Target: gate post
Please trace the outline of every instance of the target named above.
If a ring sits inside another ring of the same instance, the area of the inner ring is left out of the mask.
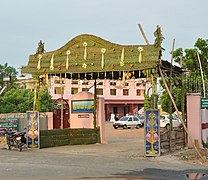
[[[202,130],[201,125],[201,97],[200,93],[188,93],[187,96],[187,129],[190,135],[190,136],[195,144],[196,147],[202,147],[202,141],[201,134]],[[188,147],[193,147],[191,142],[189,138],[188,141]]]

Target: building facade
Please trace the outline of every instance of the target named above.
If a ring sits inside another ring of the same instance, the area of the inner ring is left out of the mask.
[[[96,81],[97,85],[96,89],[96,93],[98,97],[103,97],[105,106],[105,117],[106,121],[110,119],[110,114],[113,113],[121,117],[125,115],[130,113],[132,114],[137,113],[139,109],[141,109],[144,105],[144,96],[147,84],[143,82],[146,80],[141,78],[142,79],[132,79],[124,81],[122,80],[109,80],[105,79]],[[76,94],[83,91],[88,91],[94,94],[94,80],[75,80],[64,78],[62,78],[62,83],[59,76],[54,76],[50,79],[50,83],[49,90],[51,95],[53,99],[58,99],[62,97],[66,100],[70,99]]]

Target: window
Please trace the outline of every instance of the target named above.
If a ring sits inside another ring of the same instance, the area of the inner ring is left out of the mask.
[[[82,93],[84,91],[88,91],[90,89],[88,88],[82,88]]]
[[[84,81],[83,80],[82,85],[88,85],[89,84],[88,81]]]
[[[64,80],[60,81],[62,80],[54,80],[54,83],[57,84],[62,84],[60,83],[65,84],[65,81]]]
[[[100,82],[96,85],[103,85],[103,82]]]
[[[78,88],[71,88],[71,94],[77,94],[78,92]]]
[[[72,80],[72,84],[78,84],[78,81],[76,80]]]
[[[136,91],[137,96],[141,96],[141,91],[142,90],[138,89]]]
[[[125,83],[125,86],[128,86],[129,84],[130,83]]]
[[[110,89],[110,95],[116,95],[116,89]]]
[[[116,86],[116,82],[110,82],[110,85],[115,86]]]
[[[124,96],[128,96],[129,94],[129,90],[127,89],[123,89],[123,94]]]
[[[61,87],[55,87],[54,94],[61,94]],[[64,88],[62,88],[63,91],[62,91],[64,95]]]
[[[97,95],[103,95],[103,89],[99,88],[96,89]]]

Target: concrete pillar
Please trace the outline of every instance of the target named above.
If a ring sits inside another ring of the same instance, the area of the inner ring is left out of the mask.
[[[97,113],[97,126],[101,127],[100,128],[100,139],[102,144],[105,143],[107,143],[106,139],[105,128],[105,118],[104,103],[104,98],[98,98],[98,102]]]
[[[198,147],[202,147],[202,141],[201,134],[202,130],[201,125],[201,97],[200,93],[188,93],[187,96],[187,128],[189,135],[191,139],[192,140],[188,139],[188,147],[193,147],[192,142]]]
[[[201,111],[202,115],[202,119],[201,117],[202,123],[202,140],[205,144],[208,143],[208,109],[202,109]]]

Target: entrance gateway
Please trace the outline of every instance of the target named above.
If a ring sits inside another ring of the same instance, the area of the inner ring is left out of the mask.
[[[158,27],[154,34],[156,38],[154,43],[149,45],[121,45],[110,42],[93,35],[85,34],[75,37],[62,47],[56,50],[48,52],[45,52],[44,47],[41,46],[35,54],[30,55],[28,65],[22,68],[22,73],[36,75],[40,78],[43,74],[47,85],[50,81],[54,76],[58,76],[62,79],[83,80],[94,80],[95,82],[99,79],[120,80],[146,78],[148,83],[152,83],[153,94],[156,93],[156,78],[158,74],[158,67],[168,70],[172,64],[161,60],[162,50],[161,46],[162,38],[160,27]],[[57,98],[63,98],[62,80],[59,80],[62,94]],[[122,109],[125,111],[131,110],[134,106],[126,106]],[[129,101],[136,104],[138,101],[135,99],[129,99]],[[178,71],[177,67],[173,66],[173,71]],[[113,103],[109,101],[105,104]],[[122,103],[129,103],[127,102],[119,102]],[[96,88],[96,82],[95,85],[95,90]]]

